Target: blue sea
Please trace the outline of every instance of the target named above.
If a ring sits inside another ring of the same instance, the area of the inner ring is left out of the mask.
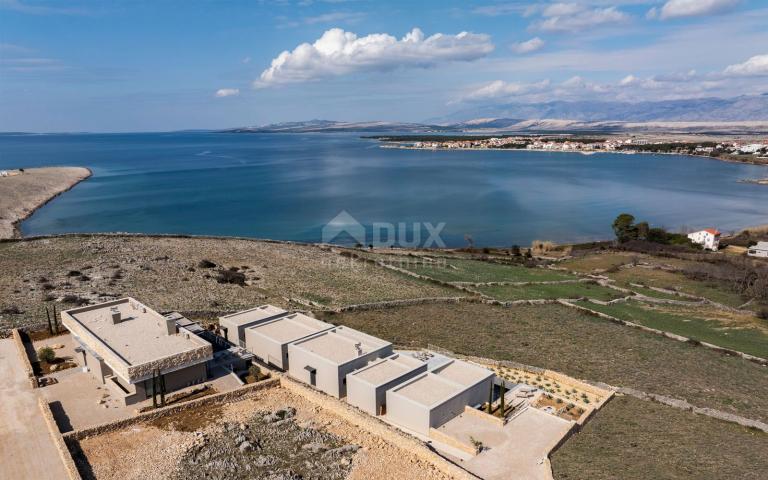
[[[714,227],[726,231],[768,222],[768,187],[737,182],[742,179],[768,176],[768,168],[686,156],[558,153],[519,151],[434,151],[379,148],[379,143],[356,134],[253,134],[182,132],[177,133],[0,135],[0,169],[42,166],[89,166],[93,176],[38,210],[21,225],[24,236],[72,232],[132,232],[222,235],[305,241],[322,241],[323,226],[344,211],[364,226],[370,238],[377,227],[381,240],[400,235],[402,241],[427,240],[427,222],[447,246],[464,246],[470,237],[476,246],[528,245],[534,238],[568,242],[611,238],[611,223],[618,213],[628,212],[652,224],[672,229]]]

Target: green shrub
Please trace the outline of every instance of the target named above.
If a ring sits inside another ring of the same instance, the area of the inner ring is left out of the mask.
[[[50,363],[55,360],[56,356],[55,351],[50,347],[46,346],[40,348],[37,353],[38,359],[45,362]]]

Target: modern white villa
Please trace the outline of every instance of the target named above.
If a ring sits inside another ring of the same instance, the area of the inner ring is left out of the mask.
[[[339,398],[345,397],[347,392],[347,374],[366,366],[370,362],[393,354],[391,343],[347,327],[339,326],[288,345],[289,365],[288,372],[290,376],[319,389],[330,395]]]
[[[300,313],[293,313],[284,315],[255,324],[245,329],[245,340],[248,350],[266,363],[287,371],[289,367],[289,357],[288,348],[289,344],[299,341],[312,335],[332,329],[334,326]]]
[[[76,361],[83,368],[90,372],[128,405],[142,401],[152,396],[156,386],[161,378],[163,387],[168,392],[202,382],[207,379],[206,363],[213,358],[213,348],[210,343],[182,327],[177,326],[175,318],[162,315],[132,298],[126,298],[68,310],[61,312],[62,325],[70,331],[77,356]]]
[[[427,371],[427,363],[406,354],[396,353],[388,357],[373,362],[366,366],[347,375],[347,401],[351,404],[372,415],[381,415],[386,413],[386,394],[388,390],[418,375]]]
[[[386,413],[391,422],[424,435],[429,435],[430,429],[438,427],[464,412],[466,406],[478,406],[488,399],[495,375],[490,370],[459,360],[447,359],[445,363],[436,366],[424,373],[391,389],[386,392]]]
[[[225,338],[232,344],[241,347],[245,347],[245,329],[251,326],[288,314],[288,312],[278,307],[270,305],[264,305],[254,308],[219,317],[219,324],[224,333]]]
[[[718,251],[721,232],[713,228],[708,228],[706,229],[691,233],[686,236],[694,243],[702,246],[703,249],[707,249],[713,251]]]

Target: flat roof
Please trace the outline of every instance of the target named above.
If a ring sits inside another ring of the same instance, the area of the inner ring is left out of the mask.
[[[257,332],[274,340],[281,343],[289,343],[304,338],[308,336],[334,327],[333,325],[316,319],[300,313],[294,313],[250,327],[246,330]]]
[[[104,344],[124,362],[132,366],[153,361],[165,357],[198,349],[210,344],[194,335],[167,334],[166,318],[155,311],[132,298],[125,298],[119,300],[68,310],[64,312],[81,325],[99,341]],[[113,311],[119,312],[121,321],[115,324],[112,320]],[[82,338],[86,343],[89,338]]]
[[[240,326],[246,324],[263,320],[288,313],[286,310],[275,306],[266,304],[253,308],[220,317],[220,321],[225,321],[233,325]]]
[[[438,404],[455,396],[481,381],[493,376],[493,371],[455,359],[436,369],[419,376],[392,390],[392,392],[403,396],[415,402],[428,407]]]
[[[491,371],[482,367],[458,360],[455,360],[433,371],[433,373],[466,387],[471,386],[488,377]]]
[[[443,399],[451,397],[462,391],[465,387],[446,380],[438,375],[430,372],[418,377],[413,381],[395,390],[395,392],[413,401],[426,406],[430,406],[438,402]]]
[[[377,361],[363,368],[352,373],[352,375],[374,385],[383,385],[409,372],[413,371],[422,366],[427,364],[409,355],[395,354],[391,356]]]
[[[350,328],[342,327],[336,327],[331,330],[319,333],[308,338],[292,344],[297,348],[304,349],[338,364],[342,364],[361,356],[391,345],[391,343],[366,334]]]

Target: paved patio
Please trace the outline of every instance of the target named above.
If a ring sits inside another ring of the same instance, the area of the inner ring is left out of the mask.
[[[0,344],[0,363],[3,367],[0,371],[0,443],[0,479],[13,479],[58,480],[67,478],[67,473],[41,414],[36,393],[30,386],[14,343],[12,339],[1,339]]]
[[[528,407],[502,427],[489,422],[479,421],[477,417],[463,414],[453,419],[438,429],[444,433],[468,444],[471,437],[483,443],[485,450],[473,458],[462,462],[462,466],[485,480],[499,480],[513,478],[520,480],[552,480],[550,465],[546,460],[549,451],[572,427],[573,423],[533,408]]]

